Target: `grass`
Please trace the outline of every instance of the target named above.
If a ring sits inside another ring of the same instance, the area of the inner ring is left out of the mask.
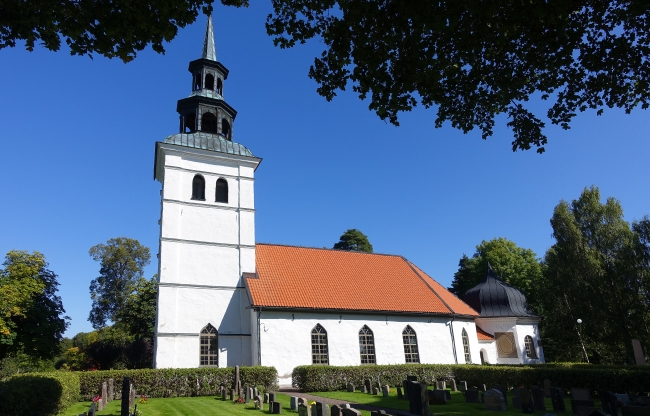
[[[431,413],[437,416],[467,416],[479,414],[506,416],[518,416],[522,414],[521,410],[512,408],[512,395],[508,393],[508,406],[506,411],[497,411],[485,410],[483,404],[466,403],[463,395],[461,391],[455,392],[451,391],[451,396],[452,400],[446,405],[430,405]],[[345,401],[352,403],[356,403],[408,411],[409,405],[408,400],[398,399],[396,389],[390,389],[389,397],[358,392],[351,393],[342,391],[309,393],[313,395]],[[550,399],[545,399],[547,409],[547,413],[552,413],[552,404]],[[569,399],[565,399],[565,405],[569,412],[571,408]],[[541,410],[535,413],[542,414]]]

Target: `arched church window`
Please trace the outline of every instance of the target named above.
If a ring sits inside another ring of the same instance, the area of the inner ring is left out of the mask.
[[[214,76],[211,74],[207,74],[205,77],[205,89],[214,90]]]
[[[525,343],[526,355],[528,358],[535,359],[537,358],[537,356],[533,340],[531,336],[526,336],[525,339]]]
[[[218,366],[218,332],[210,323],[201,330],[200,337],[200,366]]]
[[[216,183],[215,201],[218,202],[224,203],[228,203],[228,185],[227,181],[223,178],[219,178]]]
[[[405,358],[406,363],[420,363],[419,357],[417,341],[417,337],[415,331],[408,324],[402,333],[403,339]]]
[[[231,130],[229,122],[226,119],[222,119],[222,134],[227,140],[231,140]]]
[[[360,350],[361,364],[376,364],[375,350],[374,339],[374,334],[367,325],[364,325],[359,332],[359,346]]]
[[[467,364],[471,364],[471,358],[469,342],[469,338],[467,333],[465,329],[463,327],[462,332],[462,340],[465,358],[465,363]]]
[[[195,113],[191,113],[184,116],[184,133],[191,133],[195,131],[196,129],[196,117]]]
[[[311,330],[312,356],[312,364],[328,364],[328,346],[327,333],[323,327],[319,323]]]
[[[205,113],[204,113],[201,119],[201,131],[213,133],[217,133],[217,119],[215,115],[211,113],[207,112]]]
[[[204,177],[198,174],[194,176],[192,183],[192,195],[191,199],[196,200],[205,200],[205,182]]]
[[[193,76],[193,81],[192,90],[195,91],[200,90],[201,88],[201,74],[199,73],[194,73]]]
[[[219,79],[218,77],[217,82],[217,86],[216,90],[218,94],[223,95],[223,83],[220,77]]]

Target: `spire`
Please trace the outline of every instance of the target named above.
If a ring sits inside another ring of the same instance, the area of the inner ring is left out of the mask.
[[[208,18],[205,37],[204,42],[201,58],[216,61],[216,55],[214,39],[212,20],[211,15],[209,15]]]

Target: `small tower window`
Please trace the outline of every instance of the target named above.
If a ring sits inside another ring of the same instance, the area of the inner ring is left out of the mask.
[[[417,341],[417,337],[415,331],[408,324],[402,333],[403,337],[403,342],[404,346],[405,358],[406,363],[420,363],[419,357]]]
[[[226,180],[222,178],[219,178],[216,183],[215,201],[218,202],[224,203],[228,203],[228,184]]]
[[[221,78],[218,78],[217,81],[217,88],[216,90],[218,94],[223,95],[223,84]]]
[[[194,176],[192,184],[192,198],[190,199],[197,200],[205,200],[205,182],[204,177],[198,174]]]
[[[372,331],[367,325],[364,325],[359,332],[359,344],[360,350],[361,364],[375,364],[376,362],[374,340],[374,335]]]
[[[325,329],[318,323],[311,331],[312,357],[312,364],[328,364],[328,344],[327,333]]]
[[[526,336],[525,339],[525,345],[526,355],[528,358],[535,359],[537,358],[537,356],[533,340],[531,336]]]
[[[196,131],[196,116],[193,112],[184,116],[184,133],[191,133],[195,131]]]
[[[214,90],[214,76],[211,74],[207,74],[205,77],[205,89]]]
[[[462,340],[464,351],[465,359],[465,363],[467,364],[471,364],[471,357],[470,350],[468,334],[464,328],[462,330]]]
[[[207,112],[203,114],[201,121],[201,131],[213,133],[217,133],[217,119],[215,115],[211,113]]]
[[[209,324],[201,330],[200,337],[200,366],[218,366],[218,331],[210,324]]]
[[[193,81],[192,90],[195,91],[200,90],[201,88],[201,74],[199,73],[194,73],[193,76]]]
[[[222,134],[227,140],[231,140],[231,130],[229,122],[226,119],[222,119]]]

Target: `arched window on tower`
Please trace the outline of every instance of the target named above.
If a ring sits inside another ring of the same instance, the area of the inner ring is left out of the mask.
[[[196,115],[195,113],[191,113],[184,116],[184,129],[183,133],[191,133],[196,131]]]
[[[465,363],[467,364],[471,364],[471,358],[469,342],[469,338],[467,333],[465,329],[463,327],[462,332],[462,340],[464,352],[465,359]]]
[[[211,74],[207,74],[205,77],[205,87],[203,88],[210,90],[214,90],[214,76]]]
[[[201,131],[213,133],[217,133],[217,119],[215,115],[211,113],[207,112],[205,113],[204,113],[201,119]]]
[[[420,363],[419,357],[417,341],[417,337],[415,331],[408,324],[403,331],[403,339],[405,358],[406,363]]]
[[[216,183],[215,202],[228,203],[228,185],[227,181],[223,178],[219,178]]]
[[[526,336],[525,339],[525,345],[526,355],[528,358],[535,359],[537,358],[537,356],[533,340],[531,336]]]
[[[193,79],[192,90],[195,91],[200,90],[201,88],[201,74],[199,73],[194,73],[193,75]]]
[[[223,95],[223,83],[220,77],[219,79],[218,77],[217,82],[217,86],[216,90],[218,94]]]
[[[223,120],[222,118],[222,134],[227,140],[231,140],[231,130],[229,122],[224,118]]]
[[[312,358],[312,364],[328,364],[328,344],[327,333],[323,327],[319,323],[311,330]]]
[[[194,176],[192,184],[192,195],[191,199],[196,200],[205,200],[205,181],[202,175],[198,174]]]
[[[360,350],[361,364],[376,364],[375,350],[374,339],[374,334],[367,325],[364,325],[359,332],[359,346]]]
[[[210,324],[209,324],[203,328],[200,333],[200,366],[218,366],[218,331]]]

